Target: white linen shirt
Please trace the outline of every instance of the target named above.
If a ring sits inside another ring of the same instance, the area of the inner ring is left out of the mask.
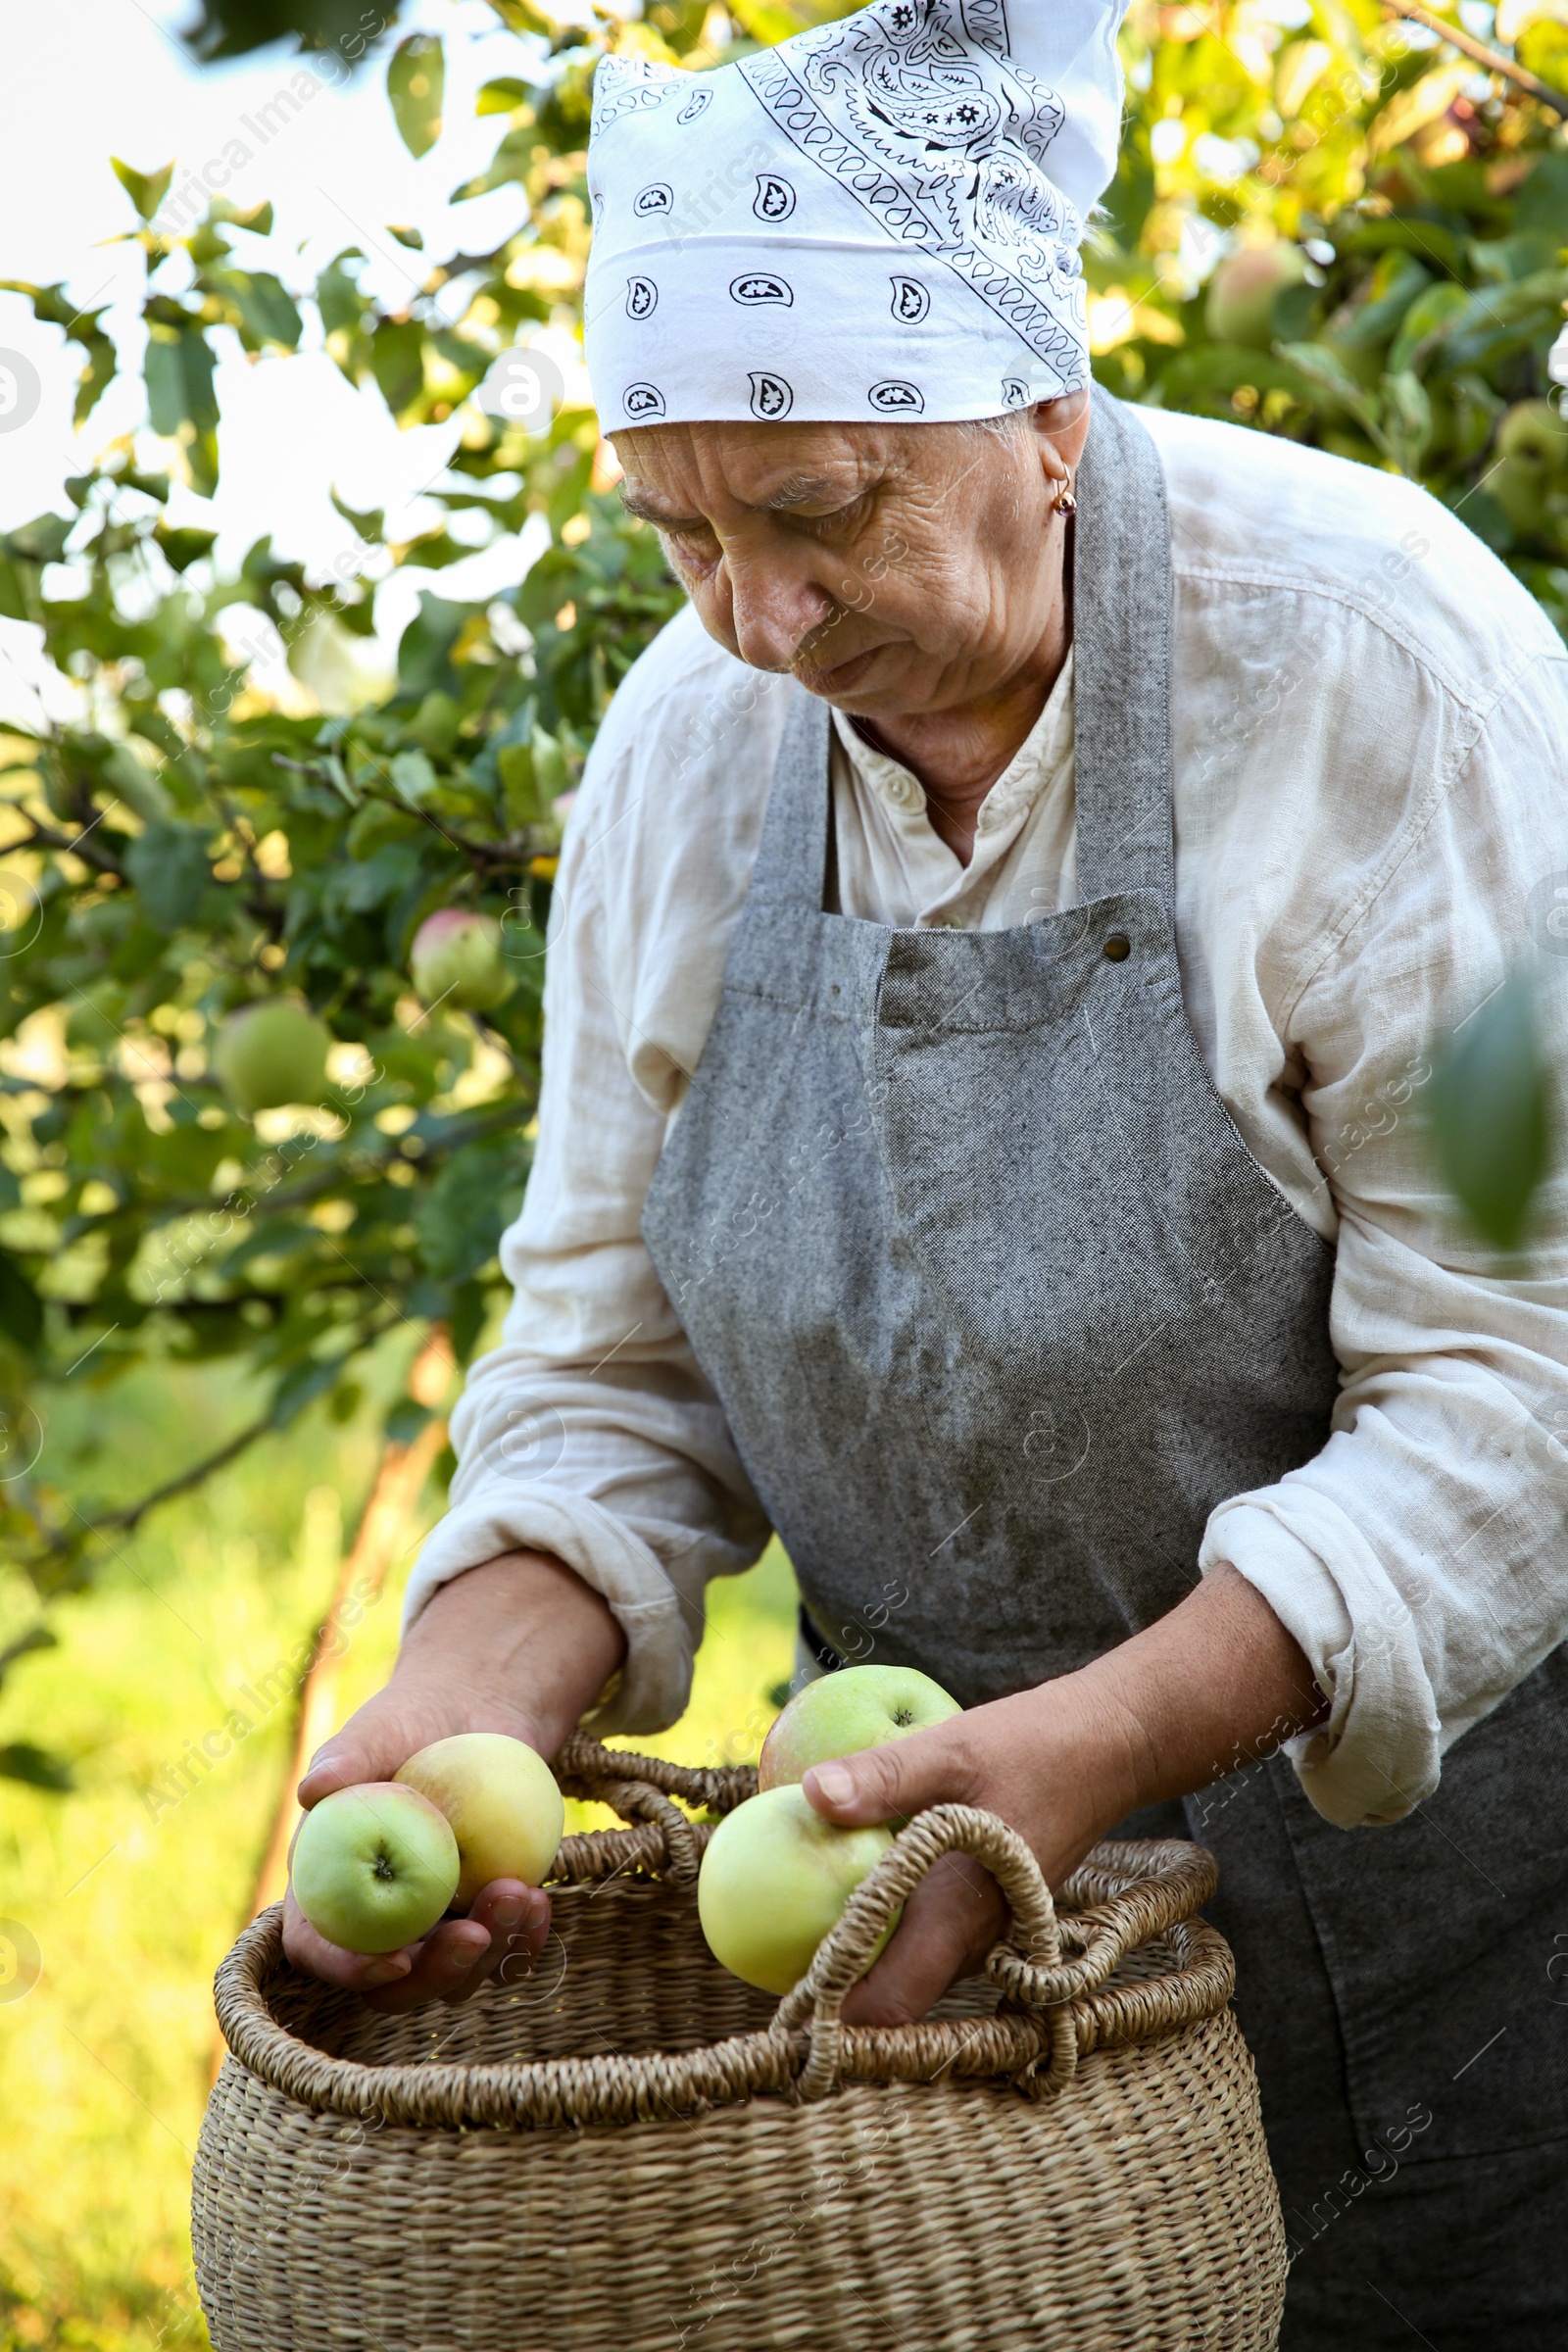
[[[1431,1052],[1528,956],[1543,971],[1554,1051],[1568,1038],[1568,922],[1544,919],[1568,895],[1568,653],[1537,605],[1458,519],[1405,481],[1235,427],[1145,410],[1168,481],[1176,592],[1174,662],[1176,934],[1187,1008],[1208,1070],[1248,1148],[1303,1220],[1338,1244],[1330,1327],[1343,1380],[1328,1444],[1301,1469],[1213,1510],[1194,1572],[1231,1561],[1295,1634],[1332,1706],[1326,1725],[1290,1748],[1316,1807],[1343,1825],[1396,1820],[1436,1787],[1443,1752],[1568,1635],[1568,1182],[1553,1176],[1528,1254],[1500,1263],[1460,1224],[1434,1178],[1420,1119]],[[514,1293],[501,1345],[475,1365],[452,1425],[459,1471],[409,1586],[406,1623],[443,1581],[516,1544],[554,1552],[604,1593],[628,1635],[628,1656],[594,1724],[631,1733],[669,1725],[685,1704],[707,1580],[750,1565],[769,1532],[723,1419],[659,1282],[639,1233],[645,1192],[701,1055],[758,845],[790,690],[721,651],[683,611],[625,679],[595,746],[567,830],[556,894],[538,1149],[524,1206],[501,1250]],[[1071,663],[1029,738],[985,800],[968,867],[936,837],[916,779],[836,718],[832,781],[840,909],[893,926],[1009,927],[1075,903]]]

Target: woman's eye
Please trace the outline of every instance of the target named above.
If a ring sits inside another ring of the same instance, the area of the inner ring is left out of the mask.
[[[797,517],[799,523],[812,535],[832,540],[838,540],[855,533],[859,527],[864,517],[868,501],[862,498],[855,501],[845,507],[820,515]]]
[[[670,551],[684,562],[696,564],[712,560],[716,547],[713,533],[701,525],[686,529],[666,529],[662,535]]]

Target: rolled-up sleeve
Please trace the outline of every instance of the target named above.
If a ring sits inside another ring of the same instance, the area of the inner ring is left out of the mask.
[[[1535,967],[1552,1065],[1568,1067],[1568,946],[1546,922],[1558,884],[1568,906],[1568,702],[1561,660],[1534,661],[1480,726],[1448,788],[1390,862],[1392,870],[1311,975],[1289,1018],[1289,1040],[1310,1075],[1302,1096],[1316,1157],[1340,1217],[1331,1329],[1344,1379],[1328,1443],[1316,1457],[1270,1488],[1227,1500],[1209,1518],[1200,1566],[1230,1562],[1258,1589],[1300,1644],[1331,1706],[1326,1723],[1290,1743],[1302,1786],[1319,1811],[1342,1826],[1396,1821],[1437,1787],[1443,1754],[1568,1636],[1568,1184],[1560,1160],[1539,1198],[1527,1249],[1501,1259],[1469,1232],[1437,1181],[1424,1122],[1433,1053],[1520,965]]]

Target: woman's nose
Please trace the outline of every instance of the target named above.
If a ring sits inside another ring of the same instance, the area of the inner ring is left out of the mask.
[[[731,619],[737,648],[743,660],[755,667],[780,672],[788,669],[803,643],[834,611],[834,600],[825,589],[807,578],[792,575],[786,564],[764,558],[740,564],[730,563]]]

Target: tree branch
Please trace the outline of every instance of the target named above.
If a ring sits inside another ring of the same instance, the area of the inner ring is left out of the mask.
[[[195,1488],[230,1462],[275,1426],[270,1413],[239,1431],[220,1447],[172,1480],[147,1494],[136,1503],[106,1514],[100,1519],[86,1523],[94,1534],[110,1530],[124,1534],[133,1532],[145,1516],[156,1507]]]
[[[1509,80],[1564,120],[1568,120],[1568,95],[1553,88],[1504,55],[1421,5],[1419,0],[1380,0],[1383,7],[1390,13],[1421,24],[1448,44],[1480,65]]]

